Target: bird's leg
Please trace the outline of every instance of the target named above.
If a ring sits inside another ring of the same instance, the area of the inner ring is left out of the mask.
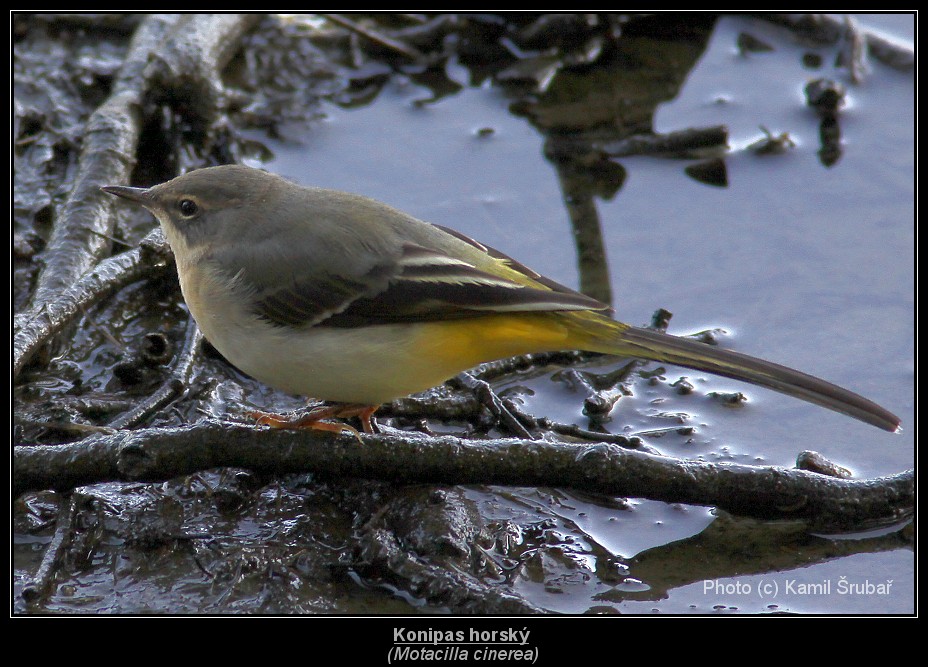
[[[337,418],[359,417],[364,433],[374,433],[372,417],[379,406],[373,406],[361,404],[355,404],[335,403],[337,404],[315,406],[308,413],[294,418],[279,414],[256,411],[250,411],[249,416],[255,419],[259,425],[265,425],[275,428],[298,429],[311,429],[337,432],[348,430],[357,434],[357,430],[346,424],[331,423],[323,420]]]

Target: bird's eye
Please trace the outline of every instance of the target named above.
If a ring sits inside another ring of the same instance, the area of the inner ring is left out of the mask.
[[[183,216],[190,218],[197,214],[198,210],[198,206],[195,201],[188,199],[183,199],[178,202],[178,209]]]

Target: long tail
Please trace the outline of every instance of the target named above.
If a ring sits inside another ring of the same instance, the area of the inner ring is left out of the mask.
[[[622,325],[615,322],[595,322],[590,318],[586,332],[592,342],[588,348],[594,351],[631,356],[673,364],[751,383],[793,396],[852,417],[891,432],[898,431],[900,418],[875,403],[851,391],[805,373],[784,366],[732,351],[646,329]]]

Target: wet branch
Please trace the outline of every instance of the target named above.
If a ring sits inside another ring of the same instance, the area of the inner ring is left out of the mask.
[[[124,413],[108,424],[108,428],[115,429],[131,428],[140,424],[188,390],[195,368],[196,352],[203,337],[192,317],[187,323],[187,327],[183,349],[176,362],[170,378],[155,392],[139,405]]]
[[[826,44],[836,44],[844,40],[856,52],[859,43],[865,44],[867,52],[888,66],[901,71],[910,71],[914,69],[915,59],[913,50],[904,45],[889,40],[875,33],[859,29],[855,22],[846,18],[842,19],[826,14],[816,14],[799,13],[795,14],[761,14],[760,18],[786,27],[804,37]],[[854,73],[861,68],[860,61],[863,53],[854,53],[845,60],[856,81],[858,75]]]
[[[404,491],[385,501],[362,527],[352,550],[355,556],[351,569],[372,581],[387,577],[418,597],[448,608],[454,613],[501,614],[537,614],[545,611],[503,586],[490,582],[474,572],[475,564],[483,560],[479,544],[484,533],[484,525],[474,504],[459,487],[445,488],[418,487]]]
[[[148,64],[143,73],[144,85],[167,91],[167,99],[175,104],[181,99],[188,122],[201,126],[205,131],[217,119],[222,103],[221,73],[232,56],[239,50],[241,38],[264,17],[260,14],[185,14],[174,30],[170,40],[151,53]]]
[[[73,188],[58,215],[45,254],[45,268],[39,276],[31,301],[34,308],[40,308],[86,273],[108,251],[114,225],[113,199],[99,190],[101,183],[127,183],[135,163],[136,149],[141,131],[141,105],[145,89],[138,81],[151,53],[157,50],[180,19],[179,15],[152,15],[144,21],[134,35],[125,61],[109,97],[88,119]]]
[[[59,499],[59,508],[55,532],[47,547],[39,567],[29,583],[23,587],[22,596],[27,602],[36,603],[45,598],[52,588],[55,575],[71,541],[76,502],[75,494],[68,492],[61,495]]]
[[[146,17],[134,35],[125,61],[114,83],[110,97],[88,118],[73,188],[58,216],[44,256],[44,269],[39,277],[30,302],[34,311],[42,311],[91,269],[109,250],[114,223],[114,199],[99,190],[101,184],[128,183],[136,161],[136,151],[142,129],[142,105],[154,89],[173,91],[171,97],[194,100],[185,107],[205,124],[210,124],[218,113],[219,96],[217,90],[219,73],[238,46],[240,37],[260,19],[261,15],[172,15],[157,14]],[[30,320],[17,317],[16,327]]]
[[[37,351],[68,326],[82,316],[87,308],[103,300],[128,284],[163,273],[170,265],[164,258],[172,256],[166,241],[159,229],[152,232],[134,249],[105,260],[84,276],[46,301],[33,307],[17,317],[17,326],[13,341],[13,374],[14,380]]]
[[[611,157],[619,157],[649,155],[659,155],[678,158],[691,158],[724,155],[728,148],[728,130],[726,126],[713,126],[704,128],[691,128],[660,134],[648,134],[642,133],[614,139],[594,139],[572,136],[555,136],[549,137],[544,148],[546,155],[554,159],[576,159],[578,155],[596,153]]]
[[[354,434],[336,435],[307,431],[268,430],[234,423],[204,421],[185,429],[150,429],[91,436],[78,443],[55,446],[22,446],[14,449],[14,494],[45,488],[63,490],[87,484],[116,480],[159,481],[209,468],[233,466],[271,473],[313,472],[338,478],[355,477],[385,480],[403,484],[484,484],[561,487],[616,496],[631,496],[676,503],[716,506],[737,515],[766,519],[799,519],[818,527],[849,529],[904,519],[914,505],[914,471],[877,479],[849,480],[825,476],[803,470],[690,461],[652,455],[607,444],[582,445],[517,439],[476,441],[447,436],[431,437],[395,432],[386,435],[364,436],[361,446]]]

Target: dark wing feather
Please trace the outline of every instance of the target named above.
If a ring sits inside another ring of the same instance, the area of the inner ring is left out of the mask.
[[[267,293],[254,300],[253,309],[258,316],[278,326],[297,326],[323,323],[332,316],[338,314],[347,305],[372,288],[369,284],[348,280],[343,277],[337,279],[327,275],[317,275],[312,282],[296,283],[288,287]]]
[[[535,271],[525,265],[493,247],[487,246],[453,229],[439,225],[433,225],[448,234],[474,247],[492,257],[501,261],[517,272],[525,276],[531,280],[557,293],[580,296],[597,305],[589,307],[590,309],[603,311],[610,314],[614,311],[610,306],[586,296]]]
[[[443,251],[409,242],[402,245],[398,257],[374,266],[360,276],[335,275],[316,265],[310,282],[292,278],[306,272],[306,267],[289,262],[266,266],[263,273],[276,272],[272,279],[246,281],[247,276],[240,276],[243,288],[250,292],[255,314],[277,326],[315,326],[356,327],[365,325],[425,321],[480,316],[492,312],[583,310],[611,311],[607,305],[547,279],[507,256],[449,229],[440,228],[446,233],[476,250],[471,262]],[[449,251],[456,255],[468,255],[457,251]]]
[[[392,267],[393,276],[382,291],[356,299],[346,308],[319,323],[326,326],[353,327],[363,325],[423,321],[480,316],[492,312],[581,310],[610,310],[607,305],[551,281],[540,282],[534,273],[517,263],[514,267],[540,286],[534,287],[486,272],[465,261],[434,250],[408,243],[399,262]]]

